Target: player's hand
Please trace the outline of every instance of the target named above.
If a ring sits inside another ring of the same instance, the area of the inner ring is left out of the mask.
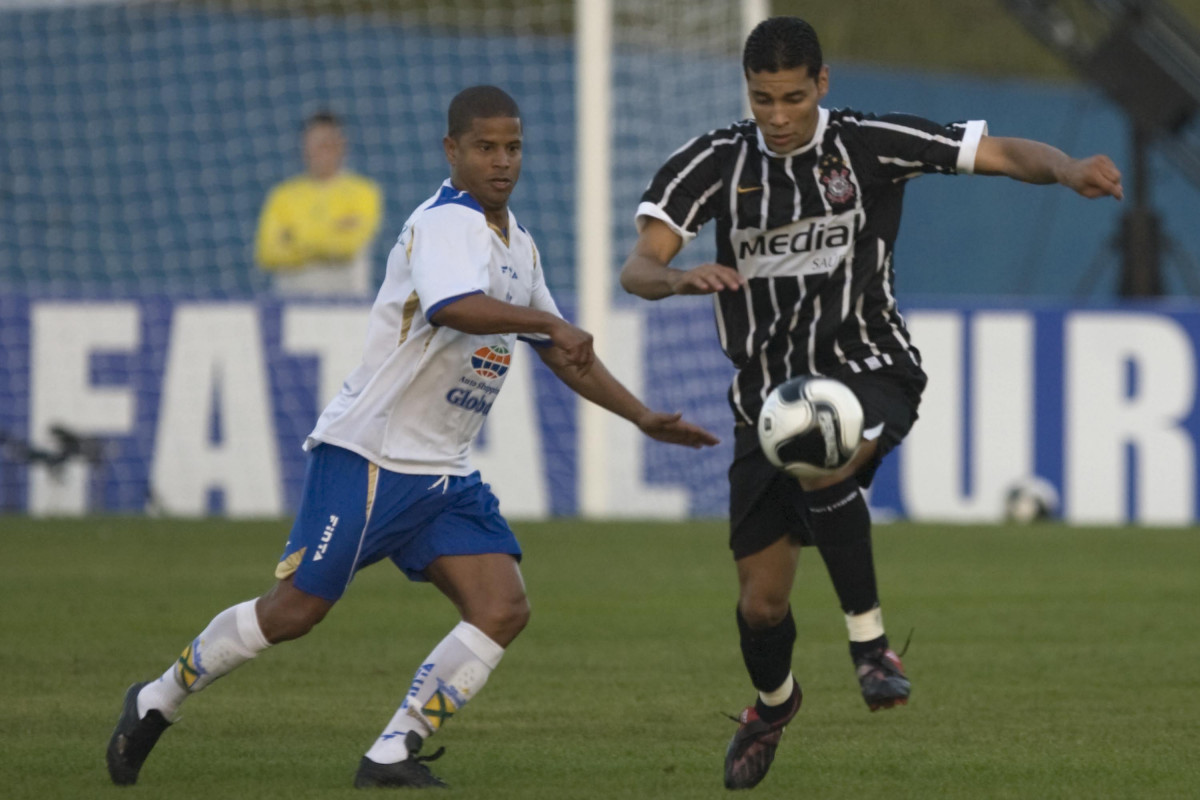
[[[1087,158],[1073,160],[1067,168],[1062,183],[1086,198],[1113,197],[1119,201],[1124,197],[1120,171],[1108,156],[1102,155],[1095,155]]]
[[[671,288],[675,295],[709,294],[725,290],[736,291],[746,283],[744,277],[736,270],[723,265],[707,263],[686,271],[674,271]]]
[[[636,422],[640,430],[648,436],[659,441],[686,446],[698,449],[705,446],[712,446],[719,443],[719,439],[705,429],[683,420],[681,413],[668,414],[661,412],[649,411]]]
[[[551,344],[561,352],[566,365],[574,367],[580,377],[587,374],[594,362],[593,338],[590,333],[563,320],[550,331]]]

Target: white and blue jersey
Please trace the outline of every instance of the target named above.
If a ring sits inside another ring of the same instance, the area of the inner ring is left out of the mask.
[[[436,194],[423,203],[408,219],[388,260],[386,275],[370,314],[363,362],[346,380],[339,395],[326,408],[304,445],[307,450],[322,442],[348,449],[388,470],[412,474],[469,475],[469,449],[506,377],[518,334],[472,335],[432,324],[429,319],[441,308],[465,296],[481,293],[505,302],[561,315],[546,286],[535,242],[510,211],[507,232],[489,226],[482,208],[467,192],[457,190],[447,180]]]
[[[474,293],[561,316],[546,287],[533,240],[510,212],[507,232],[491,227],[477,201],[448,182],[410,216],[388,260],[386,277],[370,312],[364,359],[320,417],[304,446],[310,453],[301,506],[275,574],[305,592],[336,602],[358,569],[388,557],[410,577],[421,581],[425,568],[439,557],[499,553],[520,557],[520,548],[489,487],[469,464],[470,447],[503,384],[518,337],[543,344],[546,337],[511,334],[471,335],[429,322],[440,308]]]

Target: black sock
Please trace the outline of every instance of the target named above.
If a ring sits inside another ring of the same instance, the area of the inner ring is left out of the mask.
[[[777,705],[773,706],[765,704],[760,696],[756,701],[755,706],[756,712],[761,720],[769,724],[771,724],[786,717],[791,712],[793,705],[790,701],[790,696],[783,702]],[[793,687],[793,695],[794,693],[798,687]]]
[[[757,630],[751,629],[738,608],[737,617],[741,647],[744,662],[754,687],[762,692],[769,692],[777,689],[785,682],[791,671],[792,650],[796,636],[795,623],[789,606],[786,617],[775,626]]]
[[[807,493],[811,525],[816,542],[843,610],[847,614],[861,614],[875,608],[879,602],[870,537],[871,525],[869,510],[856,481],[850,478],[835,485]]]
[[[852,659],[856,659],[878,649],[888,649],[889,643],[886,634],[875,639],[865,642],[857,642],[851,641],[849,644],[850,654]]]

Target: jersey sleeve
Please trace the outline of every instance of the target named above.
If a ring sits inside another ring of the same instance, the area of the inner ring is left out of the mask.
[[[718,162],[716,131],[694,139],[675,152],[658,171],[643,194],[635,215],[635,224],[640,232],[648,217],[663,221],[682,238],[685,244],[695,238],[702,226],[718,214],[723,182]]]
[[[471,294],[486,293],[490,285],[488,266],[490,256],[489,233],[481,217],[471,210],[461,214],[455,206],[447,206],[423,215],[412,224],[409,262],[414,287],[427,320],[448,304]]]
[[[534,267],[529,307],[549,313],[561,318],[562,315],[546,284],[538,250],[532,243]],[[541,347],[550,345],[550,338],[544,334],[520,334],[518,338],[535,346]]]
[[[968,174],[974,172],[975,156],[981,139],[987,132],[987,123],[982,120],[941,124],[916,116],[901,114],[889,114],[880,116],[865,115],[855,120],[869,148],[875,155],[880,174],[896,183],[927,173]]]

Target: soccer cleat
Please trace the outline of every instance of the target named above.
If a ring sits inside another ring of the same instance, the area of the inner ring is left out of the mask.
[[[903,670],[903,665],[898,655],[889,648],[880,647],[864,655],[854,658],[854,662],[863,697],[870,710],[888,709],[898,705],[906,705],[911,689],[911,685]]]
[[[107,766],[112,782],[117,785],[132,785],[136,783],[141,768],[160,736],[170,724],[158,710],[150,709],[144,717],[138,718],[138,693],[148,682],[134,683],[128,690],[124,699],[123,708],[109,742],[106,754]]]
[[[756,706],[752,705],[744,709],[736,720],[740,726],[730,741],[726,752],[724,781],[726,789],[747,789],[756,786],[765,776],[771,764],[786,725],[795,717],[801,705],[803,695],[797,682],[792,694],[786,702],[788,709],[782,718],[772,723],[768,723],[760,718]]]
[[[409,731],[405,737],[405,745],[410,756],[402,761],[386,764],[377,763],[364,756],[361,760],[354,782],[355,788],[447,788],[447,784],[433,774],[424,762],[436,760],[444,753],[444,748],[439,748],[433,755],[425,757],[416,756],[424,742],[418,733]]]

